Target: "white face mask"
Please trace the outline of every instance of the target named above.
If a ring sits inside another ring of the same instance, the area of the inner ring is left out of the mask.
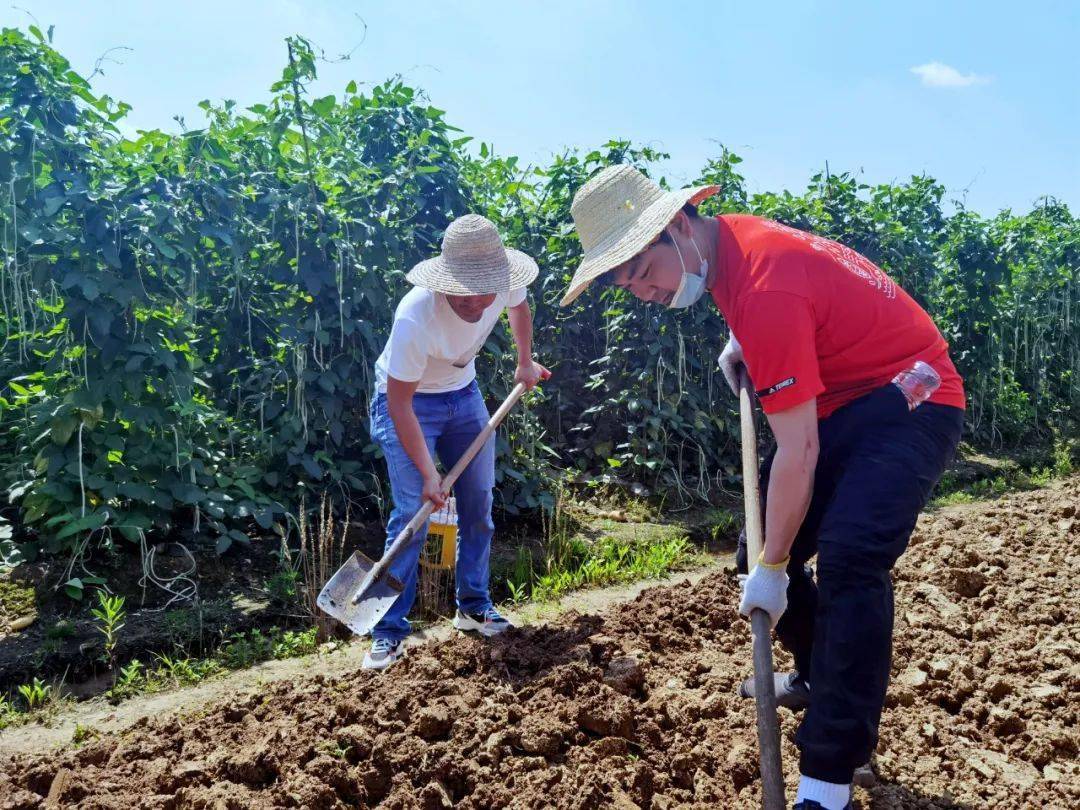
[[[672,242],[677,252],[682,270],[682,276],[678,287],[668,307],[672,309],[686,308],[696,303],[701,297],[705,291],[708,263],[703,257],[692,236],[691,242],[699,259],[699,274],[688,273],[674,234],[670,234]]]

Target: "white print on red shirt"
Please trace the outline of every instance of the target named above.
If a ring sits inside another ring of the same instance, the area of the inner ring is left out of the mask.
[[[883,272],[867,259],[855,251],[839,243],[772,221],[767,220],[763,223],[768,228],[794,236],[810,245],[814,250],[825,253],[854,274],[862,278],[885,295],[889,300],[896,297],[895,283]]]
[[[756,395],[760,398],[774,394],[796,383],[796,377],[792,376],[783,380],[768,388],[757,391]]]

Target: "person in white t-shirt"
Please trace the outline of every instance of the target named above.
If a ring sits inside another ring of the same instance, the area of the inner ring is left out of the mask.
[[[519,358],[514,380],[531,388],[551,373],[532,358],[532,318],[525,290],[538,274],[537,264],[522,252],[505,248],[493,223],[472,213],[451,222],[444,236],[441,255],[414,266],[406,278],[415,286],[398,304],[389,340],[376,363],[376,391],[371,404],[371,432],[386,458],[394,506],[387,528],[387,547],[428,499],[441,508],[446,498],[434,460],[436,454],[446,468],[453,466],[490,417],[476,382],[475,358],[505,309]],[[492,436],[454,484],[458,517],[455,628],[491,637],[512,626],[492,605],[488,588],[490,546],[494,530],[491,514],[493,498],[495,449]],[[385,669],[401,657],[410,627],[407,616],[414,602],[421,542],[399,554],[390,570],[405,586],[402,594],[372,632],[372,645],[364,660],[364,668]],[[426,525],[416,536],[426,537]]]

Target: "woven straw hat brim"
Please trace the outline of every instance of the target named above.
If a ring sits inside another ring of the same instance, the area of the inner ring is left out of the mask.
[[[604,244],[600,245],[585,255],[582,263],[575,272],[568,289],[559,306],[567,306],[582,294],[590,284],[605,273],[631,259],[647,247],[674,218],[678,211],[687,203],[697,204],[720,190],[718,185],[685,188],[666,193],[642,211],[641,215],[626,229]]]
[[[535,260],[520,251],[505,247],[506,264],[502,266],[482,265],[448,262],[443,254],[416,264],[405,277],[413,285],[452,295],[479,295],[508,292],[526,287],[537,277],[539,270]]]

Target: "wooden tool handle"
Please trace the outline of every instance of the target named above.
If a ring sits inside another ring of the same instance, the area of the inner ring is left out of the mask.
[[[747,547],[748,571],[755,565],[764,548],[764,531],[760,503],[757,438],[753,406],[753,392],[752,385],[745,366],[739,366],[739,393],[745,524]]]
[[[753,655],[760,772],[762,776],[762,807],[766,810],[786,810],[786,804],[773,671],[771,624],[769,615],[760,609],[753,611],[750,618],[753,638]],[[760,495],[756,429],[753,408],[753,388],[745,366],[739,366],[739,391],[743,480],[748,572],[756,565],[764,546],[764,537]]]
[[[442,484],[444,492],[448,492],[458,478],[527,389],[526,384],[522,382],[517,384],[504,401],[490,418],[485,426],[472,442],[458,461],[451,469],[443,479]]]
[[[448,492],[461,474],[481,449],[501,422],[527,389],[524,382],[517,384],[451,469],[442,480],[442,489]],[[373,581],[379,578],[401,550],[429,518],[435,508],[435,504],[430,500],[426,500],[419,511],[401,531],[373,569],[367,580]],[[362,589],[356,593],[360,596]]]

